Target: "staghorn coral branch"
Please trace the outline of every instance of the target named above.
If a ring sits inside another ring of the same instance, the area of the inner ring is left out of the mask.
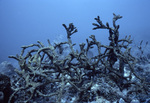
[[[117,20],[122,18],[122,16],[118,15],[117,16],[114,12],[113,15],[114,16],[113,19],[113,25],[115,29],[116,27],[118,31],[119,27],[119,25],[116,26],[116,23],[115,23]]]
[[[17,97],[20,101],[24,102],[28,102],[33,99],[37,96],[50,97],[55,96],[57,102],[61,102],[62,97],[64,92],[66,92],[66,84],[69,84],[70,89],[75,89],[78,96],[77,102],[83,99],[84,93],[88,93],[95,81],[99,79],[99,75],[103,74],[109,78],[113,75],[116,80],[115,82],[121,90],[124,84],[123,80],[128,83],[131,81],[126,79],[132,76],[131,74],[135,75],[135,77],[141,80],[141,82],[145,83],[143,79],[138,76],[134,71],[134,67],[136,62],[135,58],[130,54],[131,50],[132,49],[128,46],[132,43],[131,36],[127,37],[127,36],[123,39],[119,39],[119,25],[116,25],[116,21],[123,17],[119,15],[113,14],[113,27],[111,28],[108,22],[104,25],[98,15],[95,19],[97,23],[93,23],[94,27],[93,30],[100,29],[107,29],[109,32],[109,38],[110,42],[109,45],[103,45],[96,39],[95,35],[88,36],[91,39],[86,39],[87,46],[84,42],[79,45],[79,50],[75,50],[73,47],[74,45],[71,40],[71,35],[77,32],[77,28],[71,22],[68,27],[64,24],[62,24],[65,29],[67,33],[67,37],[68,41],[66,42],[62,42],[52,45],[48,39],[48,46],[46,46],[41,42],[37,40],[37,44],[33,44],[25,46],[22,46],[22,50],[20,55],[13,56],[9,56],[9,57],[17,60],[20,66],[20,69],[15,69],[15,71],[18,75],[18,83],[20,83],[18,87],[13,87],[15,92],[8,98],[10,103],[13,98]],[[96,56],[88,57],[88,52],[93,48],[97,49],[98,53]],[[124,69],[125,65],[128,65],[130,69],[130,73],[129,77],[124,77]],[[59,56],[63,56],[63,52],[66,50],[63,47],[63,45],[68,45],[69,52],[67,55],[60,59]],[[43,88],[47,86],[51,89],[45,93],[45,91]],[[119,60],[119,68],[115,68],[114,65]],[[123,100],[130,102],[131,100],[129,100],[122,96]],[[25,56],[24,55],[26,49],[30,49]],[[143,83],[142,88],[146,88]],[[29,98],[18,98],[19,97],[27,97]],[[23,94],[21,95],[18,94],[23,92]],[[125,48],[125,51],[121,50]],[[58,49],[61,52],[57,52]],[[36,49],[33,47],[37,47]],[[16,84],[16,82],[13,83]]]
[[[107,26],[110,27],[109,26],[108,22],[106,27],[102,22],[103,21],[101,21],[99,16],[96,16],[98,17],[94,19],[96,20],[98,24],[95,23],[91,24],[97,27],[93,28],[93,30],[100,29],[100,28],[104,29],[108,29]]]
[[[67,34],[67,38],[70,38],[71,35],[77,32],[76,26],[75,28],[72,22],[71,24],[70,22],[69,27],[68,27],[64,24],[62,24],[66,30]]]

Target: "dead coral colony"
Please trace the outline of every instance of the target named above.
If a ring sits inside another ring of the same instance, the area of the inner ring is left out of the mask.
[[[136,62],[135,58],[130,54],[130,49],[129,44],[133,43],[129,36],[119,40],[119,25],[116,25],[116,21],[123,16],[112,14],[114,15],[113,20],[113,28],[109,26],[109,23],[103,24],[99,16],[95,19],[97,23],[93,23],[94,27],[93,30],[100,29],[106,29],[109,31],[109,35],[110,45],[103,45],[98,41],[96,39],[94,35],[89,36],[90,40],[86,38],[87,44],[85,47],[85,43],[80,44],[80,51],[72,49],[75,44],[72,44],[71,37],[77,30],[73,23],[70,23],[68,28],[64,23],[63,26],[67,33],[68,41],[59,43],[52,45],[48,39],[48,46],[43,45],[39,40],[37,44],[33,44],[26,46],[22,46],[22,51],[20,55],[13,56],[9,56],[9,58],[14,58],[19,62],[20,68],[15,70],[18,75],[16,79],[12,83],[12,89],[14,90],[13,94],[9,97],[9,103],[10,103],[13,97],[16,101],[23,102],[30,102],[35,101],[39,98],[46,98],[47,102],[49,98],[53,98],[55,102],[60,103],[63,98],[65,93],[68,92],[76,94],[76,101],[80,102],[83,101],[88,102],[86,101],[94,100],[95,96],[99,94],[89,92],[96,81],[97,82],[98,78],[107,77],[118,86],[119,89],[122,90],[129,84],[131,84],[131,80],[132,74],[136,77],[142,82],[143,86],[140,86],[139,89],[144,90],[144,81],[134,73],[134,66]],[[91,57],[87,56],[88,51],[95,46],[98,51],[98,55]],[[66,57],[60,58],[61,54],[62,56],[64,51],[63,45],[67,45],[70,52]],[[124,77],[124,68],[127,64],[130,70],[130,74],[128,77]],[[130,97],[118,95],[120,99],[121,98],[128,102],[132,100]],[[25,49],[32,48],[25,56],[24,55]],[[119,68],[115,68],[114,65],[119,60]],[[103,47],[105,50],[103,53],[101,50]],[[70,91],[71,87],[75,92]],[[105,92],[104,94],[100,96],[105,96]]]

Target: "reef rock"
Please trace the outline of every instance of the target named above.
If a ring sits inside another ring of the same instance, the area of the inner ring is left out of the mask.
[[[14,70],[15,69],[11,63],[7,61],[5,61],[1,63],[0,66],[0,73],[6,75],[10,77],[15,73]]]

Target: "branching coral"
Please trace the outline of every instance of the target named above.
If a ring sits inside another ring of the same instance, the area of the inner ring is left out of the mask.
[[[73,47],[75,44],[72,43],[71,36],[72,35],[77,32],[77,28],[71,22],[68,27],[64,23],[63,26],[67,33],[68,41],[59,43],[52,45],[48,39],[48,46],[46,46],[39,41],[35,44],[33,44],[26,46],[22,46],[22,51],[20,55],[13,56],[9,56],[9,58],[14,58],[19,62],[20,68],[15,70],[18,75],[18,77],[13,81],[12,86],[14,92],[9,99],[9,103],[10,103],[13,97],[19,102],[26,102],[24,103],[35,101],[39,97],[45,97],[45,98],[49,97],[54,98],[56,102],[60,103],[64,92],[70,92],[66,89],[68,84],[70,89],[75,89],[77,97],[76,101],[80,102],[83,101],[87,101],[90,95],[91,100],[95,94],[88,93],[91,89],[92,85],[94,85],[101,74],[105,74],[110,80],[116,83],[122,91],[128,84],[132,84],[130,81],[133,74],[139,79],[143,82],[143,86],[139,89],[143,90],[142,87],[146,91],[147,89],[144,84],[144,80],[135,74],[134,70],[134,66],[136,62],[135,58],[129,53],[131,49],[128,45],[132,43],[131,37],[126,37],[123,39],[119,39],[119,25],[116,25],[116,21],[123,16],[112,14],[114,15],[113,20],[113,28],[109,26],[109,23],[103,24],[99,16],[95,19],[97,23],[93,23],[94,27],[93,30],[100,29],[109,29],[109,38],[110,42],[109,45],[103,45],[98,41],[96,39],[95,35],[90,35],[90,40],[86,38],[87,47],[85,43],[80,44],[80,51],[76,50],[76,52]],[[92,57],[88,57],[88,51],[95,46],[98,51],[98,55]],[[70,50],[69,54],[63,58],[58,57],[64,53],[63,45],[68,45]],[[124,69],[125,65],[128,65],[130,69],[130,73],[129,77],[124,77]],[[32,48],[25,56],[24,57],[25,49]],[[119,60],[119,68],[115,68],[114,65]],[[121,97],[128,102],[132,100],[127,97]],[[101,49],[106,49],[102,54]],[[138,85],[136,83],[133,84]],[[18,99],[15,97],[19,97]]]

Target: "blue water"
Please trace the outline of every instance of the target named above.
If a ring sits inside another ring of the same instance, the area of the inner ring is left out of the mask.
[[[141,40],[150,41],[150,11],[149,13],[150,7],[150,0],[0,0],[0,63],[5,60],[10,61],[12,59],[8,59],[8,55],[14,55],[21,52],[20,46],[24,45],[28,45],[34,43],[36,43],[38,39],[46,45],[47,45],[47,39],[50,39],[51,43],[57,40],[64,41],[66,40],[66,32],[62,25],[63,23],[68,24],[73,22],[76,27],[77,27],[78,31],[72,38],[73,43],[77,43],[78,44],[86,41],[85,39],[89,37],[90,35],[94,34],[99,41],[104,44],[108,44],[108,31],[104,30],[99,30],[93,31],[92,28],[93,28],[92,23],[96,21],[93,19],[99,15],[104,23],[108,21],[112,27],[113,13],[119,14],[124,17],[116,22],[120,25],[120,38],[122,38],[126,35],[131,35],[133,39],[137,41],[137,42]]]

